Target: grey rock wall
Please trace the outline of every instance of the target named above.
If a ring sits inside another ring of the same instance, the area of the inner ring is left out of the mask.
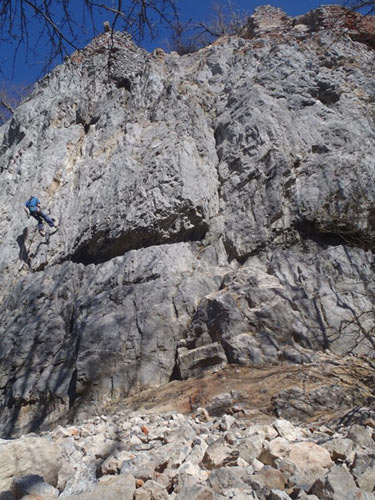
[[[277,26],[278,11],[272,11],[272,30],[259,20],[267,9],[258,11],[253,19],[263,28],[247,38],[227,37],[191,55],[148,53],[134,45],[126,34],[103,34],[38,83],[32,95],[15,112],[14,118],[0,128],[0,180],[3,196],[3,216],[0,221],[1,247],[0,276],[0,396],[2,432],[6,435],[37,428],[68,413],[86,411],[144,388],[159,385],[173,378],[194,376],[201,370],[228,362],[259,367],[284,361],[302,364],[316,358],[318,352],[327,349],[339,354],[373,355],[374,307],[374,112],[373,51],[369,46],[315,22],[314,14],[293,21],[282,14],[282,26]],[[32,193],[41,199],[45,210],[60,219],[60,229],[40,238],[33,220],[26,220],[21,207]]]

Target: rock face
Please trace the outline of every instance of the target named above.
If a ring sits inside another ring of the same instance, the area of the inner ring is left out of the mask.
[[[192,55],[150,54],[135,46],[127,35],[105,33],[39,82],[31,95],[0,130],[0,181],[3,195],[2,240],[0,316],[0,372],[1,432],[4,437],[35,430],[64,416],[87,412],[140,390],[223,367],[227,363],[258,367],[288,363],[310,363],[325,349],[337,354],[373,355],[374,303],[375,188],[373,51],[368,23],[365,37],[356,25],[332,27],[333,11],[325,8],[292,20],[275,8],[258,9],[241,37],[224,38]],[[31,194],[40,197],[44,208],[60,220],[60,229],[40,238],[34,221],[23,218],[22,206]]]

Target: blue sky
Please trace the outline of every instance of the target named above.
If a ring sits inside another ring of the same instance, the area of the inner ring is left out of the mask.
[[[233,0],[233,5],[238,7],[242,10],[252,12],[257,6],[269,4],[282,9],[289,15],[293,16],[301,14],[318,7],[322,2],[311,0],[278,0],[273,1],[237,0]],[[208,17],[212,11],[212,5],[216,2],[212,2],[209,0],[180,0],[179,4],[182,12],[188,17],[192,17],[197,19],[203,17]],[[331,3],[338,3],[337,1]]]
[[[27,64],[25,53],[21,45],[13,71],[13,58],[15,45],[2,43],[0,47],[0,62],[3,69],[3,73],[0,77],[0,86],[3,81],[12,81],[16,83],[29,83],[33,82],[40,77],[46,55],[47,42],[42,41],[35,56],[29,57],[29,61]],[[240,0],[232,0],[233,5],[240,10],[251,14],[257,6],[268,4],[282,8],[289,16],[295,16],[304,13],[321,5],[321,2],[313,0],[276,0],[272,1]],[[179,0],[178,4],[183,22],[191,19],[194,21],[207,21],[213,14],[213,4],[216,2],[209,0]],[[148,50],[152,50],[156,47],[161,47],[166,48],[167,33],[160,33],[159,38],[153,41],[146,40],[142,45]],[[32,36],[37,37],[39,32],[37,26],[30,21],[29,30]],[[72,0],[73,9],[81,3],[81,0]],[[103,21],[108,15],[101,18],[98,17],[98,24],[100,30]],[[92,34],[88,33],[88,38],[92,38]]]

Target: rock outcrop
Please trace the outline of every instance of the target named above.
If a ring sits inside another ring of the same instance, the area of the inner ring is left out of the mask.
[[[0,381],[1,433],[6,437],[37,429],[81,412],[88,414],[128,395],[178,379],[184,379],[231,364],[258,368],[288,364],[318,363],[324,350],[339,355],[374,356],[375,191],[373,46],[356,25],[332,25],[333,13],[348,11],[323,9],[292,20],[275,8],[258,9],[242,37],[226,37],[192,55],[149,53],[135,46],[127,35],[104,33],[38,83],[32,95],[17,109],[12,119],[0,128],[0,180],[3,196],[3,216],[0,222],[2,242],[0,316]],[[22,206],[31,194],[39,196],[45,208],[60,220],[60,228],[41,239],[33,221],[23,218]],[[279,394],[279,407],[284,409],[291,398],[301,410],[324,396],[314,393],[304,402],[297,386],[294,393]],[[341,410],[354,407],[353,398],[336,396]],[[316,489],[330,489],[325,482]]]

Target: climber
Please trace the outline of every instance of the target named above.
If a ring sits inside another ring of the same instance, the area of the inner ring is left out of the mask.
[[[38,228],[39,232],[43,237],[45,234],[43,223],[43,219],[51,227],[57,228],[57,223],[55,219],[50,217],[43,212],[40,207],[40,200],[33,196],[25,203],[24,209],[28,217],[30,217],[30,215],[36,219],[38,223]]]

